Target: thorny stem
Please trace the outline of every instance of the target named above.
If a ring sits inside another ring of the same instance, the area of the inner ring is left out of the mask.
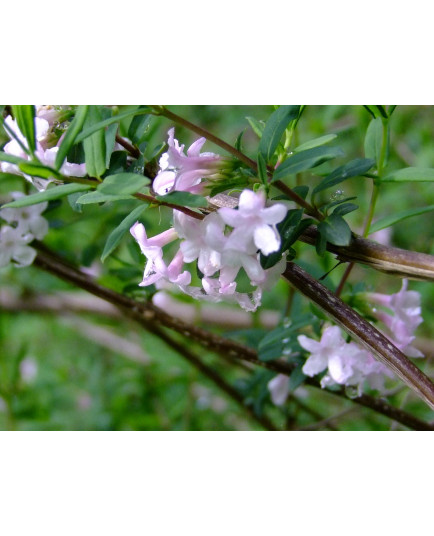
[[[68,264],[39,243],[32,243],[39,251],[34,263],[38,267],[47,271],[109,302],[121,309],[126,316],[134,320],[147,329],[151,329],[155,325],[160,325],[171,329],[194,340],[215,353],[245,361],[290,376],[295,366],[285,362],[277,361],[264,362],[259,360],[256,352],[252,349],[234,341],[226,339],[178,319],[174,318],[150,303],[140,303],[98,284],[85,274]],[[355,399],[348,399],[343,389],[339,391],[327,391],[331,395],[342,397],[373,410],[401,423],[409,428],[419,430],[434,430],[434,425],[424,422],[401,410],[389,405],[383,401],[364,395]],[[319,382],[312,378],[306,378],[305,383],[320,389]]]

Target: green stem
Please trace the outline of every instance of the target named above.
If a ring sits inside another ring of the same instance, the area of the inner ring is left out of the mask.
[[[388,141],[388,119],[382,119],[382,141],[379,160],[377,166],[377,176],[373,180],[373,188],[370,201],[368,213],[365,223],[362,236],[365,238],[369,235],[370,227],[371,227],[379,194],[379,183],[377,179],[382,177],[387,151]],[[344,273],[336,291],[336,295],[339,296],[343,289],[344,285],[350,274],[354,266],[354,263],[350,263]]]
[[[388,124],[387,119],[382,119],[382,142],[381,146],[380,155],[377,167],[377,178],[381,178],[385,164],[388,142]],[[373,189],[371,197],[368,215],[367,219],[364,226],[363,237],[368,237],[373,218],[379,194],[379,184],[378,180],[374,179],[373,184]]]

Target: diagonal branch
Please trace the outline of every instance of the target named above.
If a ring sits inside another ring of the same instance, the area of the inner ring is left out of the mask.
[[[322,309],[336,323],[365,347],[380,361],[387,366],[395,373],[421,398],[434,410],[434,385],[428,377],[421,371],[394,345],[379,331],[333,293],[297,265],[289,262],[283,275],[293,286]]]
[[[235,341],[226,339],[178,319],[172,317],[150,303],[140,303],[100,285],[94,281],[88,276],[68,264],[39,243],[32,243],[39,251],[34,263],[37,266],[109,302],[121,309],[126,316],[134,320],[148,330],[150,323],[169,328],[196,341],[211,351],[226,357],[230,357],[257,365],[289,376],[294,369],[294,365],[285,362],[277,361],[264,362],[259,360],[256,351]],[[389,405],[383,401],[364,395],[357,399],[348,398],[343,389],[339,391],[325,391],[332,395],[343,397],[353,402],[369,408],[394,420],[412,429],[421,430],[434,430],[434,425],[424,422],[401,410]],[[319,381],[308,377],[305,383],[320,389]]]

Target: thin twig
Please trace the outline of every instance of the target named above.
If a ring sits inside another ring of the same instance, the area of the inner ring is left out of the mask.
[[[68,264],[41,244],[33,243],[39,250],[34,263],[37,267],[41,268],[115,305],[123,311],[126,316],[132,318],[146,328],[152,323],[172,329],[196,341],[213,352],[230,356],[289,376],[294,369],[294,365],[285,362],[277,361],[264,362],[259,360],[257,354],[254,350],[239,343],[224,338],[170,316],[163,311],[149,303],[141,303],[126,297],[98,284],[88,276]],[[434,425],[422,421],[403,411],[393,407],[382,401],[366,395],[353,399],[347,397],[343,389],[339,391],[325,391],[369,408],[399,422],[409,428],[419,430],[434,430]],[[305,384],[320,388],[319,381],[307,377]]]

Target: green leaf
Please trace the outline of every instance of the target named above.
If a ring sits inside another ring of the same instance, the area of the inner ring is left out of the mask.
[[[134,197],[130,195],[115,195],[105,194],[98,191],[94,191],[84,195],[78,198],[76,202],[81,205],[90,204],[100,203],[105,202],[113,202],[117,201],[130,199],[134,199]]]
[[[358,205],[351,203],[343,203],[336,207],[332,214],[343,216],[358,209],[359,207]]]
[[[278,108],[270,117],[267,122],[263,131],[259,146],[258,152],[262,154],[266,162],[269,162],[275,151],[289,123],[298,117],[300,109],[300,106],[296,105],[283,105]]]
[[[118,123],[124,119],[132,116],[148,114],[150,113],[150,108],[144,108],[140,109],[130,110],[126,112],[119,114],[107,119],[98,122],[88,126],[79,134],[75,140],[75,144],[81,142],[96,132],[103,129],[108,126],[114,123]]]
[[[33,162],[24,161],[19,164],[19,169],[24,173],[31,176],[36,177],[40,177],[46,179],[55,178],[62,179],[62,175],[55,170],[49,167],[39,163]]]
[[[108,195],[118,195],[133,194],[140,191],[145,186],[150,183],[150,179],[144,175],[125,172],[107,176],[102,183],[98,186],[97,191]]]
[[[382,105],[364,105],[364,107],[373,117],[374,118],[379,118],[383,117],[384,119],[388,119],[388,115],[384,106]]]
[[[315,167],[327,161],[342,155],[343,157],[343,153],[341,149],[337,147],[316,147],[292,155],[285,160],[275,171],[273,177],[273,182],[277,180],[281,180],[289,176]]]
[[[179,206],[196,207],[206,207],[208,204],[207,200],[204,197],[187,192],[178,191],[174,191],[163,196],[156,196],[156,200]]]
[[[260,257],[261,266],[265,269],[269,269],[279,262],[284,252],[290,249],[290,247],[298,238],[307,227],[312,224],[312,218],[302,220],[303,209],[294,209],[289,210],[284,220],[277,225],[277,228],[281,238],[281,245],[278,251],[265,256],[261,252]]]
[[[117,246],[120,242],[125,233],[128,232],[132,225],[136,222],[143,211],[147,208],[147,204],[142,204],[134,209],[127,217],[123,219],[121,223],[111,232],[107,240],[101,257],[101,261],[104,262],[105,260]]]
[[[258,346],[258,356],[260,360],[265,362],[280,358],[282,355],[284,345],[282,340],[288,338],[287,329],[280,327],[273,330],[264,337],[260,342]]]
[[[364,143],[365,157],[369,159],[374,159],[378,165],[380,158],[382,142],[383,123],[381,118],[374,118],[370,123],[367,130]]]
[[[84,124],[88,111],[89,105],[80,105],[77,109],[74,118],[70,124],[67,130],[62,142],[56,155],[55,164],[56,170],[60,170],[65,160],[67,155],[74,144],[75,140],[82,128]]]
[[[116,136],[118,128],[118,125],[112,123],[105,131],[106,156],[105,159],[106,169],[108,169],[110,165],[111,156],[116,142]]]
[[[83,145],[85,156],[86,169],[89,176],[100,178],[106,169],[106,149],[105,134],[104,130],[98,130],[83,140]],[[97,106],[91,105],[89,108],[85,123],[86,127],[91,127],[100,122],[101,117],[101,113]]]
[[[131,140],[133,144],[139,145],[146,139],[152,117],[151,115],[136,115],[131,122],[129,126],[128,131],[127,137]],[[149,111],[148,107],[141,106],[138,110],[144,110]]]
[[[35,107],[32,105],[13,105],[12,108],[13,114],[17,122],[19,129],[26,139],[28,143],[28,146],[32,154],[36,151],[36,145],[35,122],[34,123],[35,115]]]
[[[313,189],[312,194],[314,195],[323,190],[336,185],[350,178],[362,175],[371,169],[375,163],[374,159],[357,158],[337,168],[326,177]]]
[[[20,198],[3,206],[2,208],[18,208],[28,206],[55,199],[61,198],[73,193],[89,190],[92,186],[83,184],[66,184],[53,187],[43,192],[40,192],[35,194]]]
[[[253,131],[258,137],[260,139],[262,136],[265,127],[265,123],[256,119],[252,117],[246,117],[246,119],[251,127]]]
[[[322,237],[324,237],[326,241],[338,246],[346,246],[350,244],[351,238],[351,230],[345,220],[340,215],[333,213],[318,224],[317,228]]]
[[[434,205],[428,205],[430,206],[407,210],[396,213],[378,220],[371,226],[370,230],[370,234],[393,225],[408,218],[410,218],[424,213],[429,212],[434,210]]]
[[[381,182],[430,182],[434,181],[434,168],[430,168],[408,167],[393,172],[381,179],[377,179]]]
[[[292,372],[289,378],[289,391],[292,392],[298,387],[302,384],[307,377],[302,371],[302,369],[304,365],[304,362],[303,364],[299,364]]]
[[[258,153],[257,157],[258,173],[259,178],[263,185],[264,184],[267,188],[268,186],[268,179],[266,163],[264,158],[262,154]]]
[[[295,153],[320,146],[322,146],[332,141],[337,138],[337,134],[329,134],[314,139],[304,143],[300,145],[293,150]]]
[[[0,161],[4,161],[10,163],[18,165],[21,163],[28,163],[28,160],[8,154],[2,151],[0,151]]]
[[[237,137],[236,141],[235,142],[235,147],[237,151],[242,151],[242,139],[245,132],[245,130],[244,130],[240,132],[240,133]]]

